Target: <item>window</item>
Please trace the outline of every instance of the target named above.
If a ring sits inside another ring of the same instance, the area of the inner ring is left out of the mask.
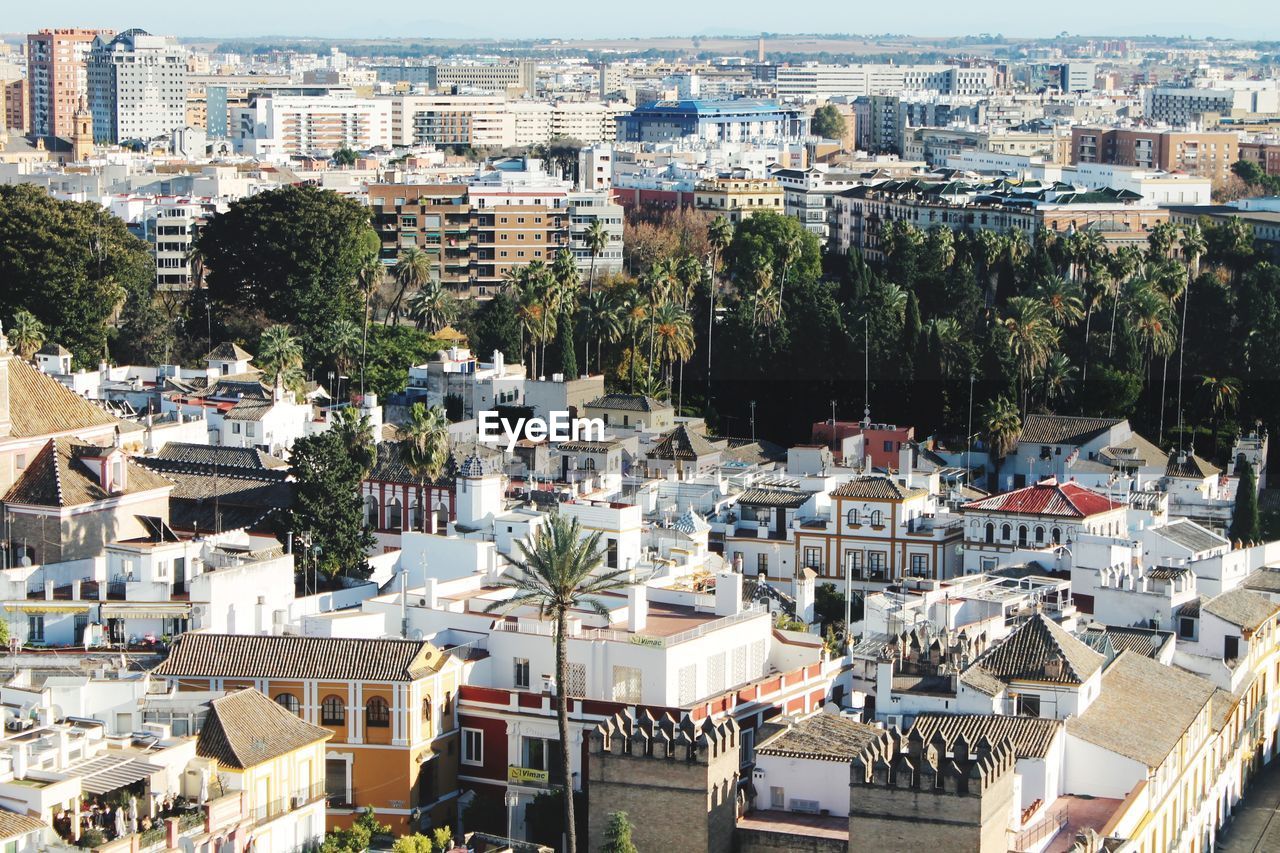
[[[785,799],[785,788],[775,786],[770,788],[770,805],[772,809],[780,810],[785,809],[786,800]]]
[[[850,577],[859,578],[862,576],[863,566],[863,555],[861,551],[857,550],[846,550],[844,558],[845,564]]]
[[[433,712],[431,698],[428,696],[423,698],[421,713],[421,717],[424,727],[426,735],[430,737]]]
[[[755,729],[742,729],[740,733],[740,767],[745,767],[754,763],[754,755],[755,733]]]
[[[822,568],[821,549],[818,547],[805,547],[804,552],[804,566],[819,572]]]
[[[515,658],[514,661],[514,684],[517,689],[529,689],[530,685],[530,664],[528,659]]]
[[[988,522],[985,527],[985,541],[988,543],[993,543],[995,539],[995,531],[994,524]]]
[[[927,555],[921,554],[912,554],[910,557],[910,568],[911,574],[917,577],[927,577],[929,572]]]
[[[567,664],[567,680],[566,691],[568,695],[578,697],[585,697],[587,692],[586,677],[586,669],[584,664],[572,663]]]
[[[1011,539],[1012,533],[1012,529],[1010,525],[1006,523],[1001,526],[1001,537],[1002,541],[1007,542]]]
[[[847,514],[847,523],[851,526],[855,526],[860,524],[858,509],[854,508],[849,510]]]
[[[28,620],[28,641],[34,643],[44,643],[44,617],[41,615],[29,615]]]
[[[870,514],[869,523],[873,526],[881,526],[883,523],[882,511],[878,510],[873,510]]]
[[[1021,548],[1027,546],[1028,542],[1028,530],[1026,525],[1019,525],[1018,530],[1018,544]]]
[[[1196,639],[1196,619],[1188,617],[1180,617],[1178,627],[1178,638],[1192,640]]]
[[[1015,712],[1018,716],[1039,717],[1041,708],[1041,701],[1038,695],[1014,694],[1015,706]]]
[[[325,725],[343,725],[345,722],[345,706],[343,700],[339,697],[335,695],[329,695],[322,700],[321,711],[321,722]]]
[[[560,763],[560,742],[556,740],[526,736],[522,738],[521,755],[521,766],[530,769],[546,771],[549,773],[549,781],[553,784],[558,784],[562,782]]]
[[[679,668],[678,675],[678,704],[687,705],[692,703],[697,699],[696,680],[696,663]],[[735,669],[739,657],[738,653],[743,650],[739,649],[735,651]],[[736,684],[745,679],[736,679]],[[745,664],[745,655],[742,655],[744,666]]]
[[[299,702],[296,696],[289,693],[282,693],[275,696],[275,701],[281,706],[285,708],[294,714],[297,714],[299,709]]]
[[[618,568],[618,546],[616,538],[608,538],[606,544],[606,566],[609,568]]]
[[[894,452],[894,442],[891,440],[885,440],[883,443],[883,448],[884,452]]]
[[[1038,546],[1043,546],[1045,541],[1045,530],[1042,526],[1037,526],[1034,533],[1035,543]]]
[[[1224,646],[1223,659],[1229,661],[1238,659],[1239,655],[1239,637],[1235,636],[1224,636]]]
[[[614,665],[612,669],[612,701],[633,704],[641,702],[642,684],[642,673],[641,669],[634,667]]]
[[[372,697],[366,704],[366,724],[370,727],[389,727],[389,707],[384,699],[380,697]]]
[[[764,553],[757,554],[757,574],[768,574],[768,554]]]
[[[885,552],[879,551],[868,552],[868,567],[873,572],[883,572],[886,565],[886,556]]]
[[[377,497],[373,495],[368,495],[365,499],[365,506],[367,525],[372,528],[379,529],[379,506]]]
[[[464,729],[462,731],[462,744],[461,763],[469,765],[483,765],[483,731],[478,729]]]
[[[403,506],[398,498],[393,497],[387,501],[386,508],[386,529],[394,531],[399,531],[403,525]]]
[[[343,758],[327,758],[325,764],[327,801],[332,805],[348,805],[351,799],[349,792],[349,762]]]

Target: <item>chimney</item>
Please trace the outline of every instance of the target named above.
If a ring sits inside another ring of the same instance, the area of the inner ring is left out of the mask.
[[[913,450],[909,442],[903,442],[899,450],[899,474],[902,479],[903,485],[907,488],[913,488],[913,479],[914,455]]]
[[[13,774],[15,779],[21,780],[26,778],[29,764],[28,744],[24,743],[15,743],[12,754],[13,766]]]
[[[424,593],[423,597],[426,603],[425,606],[429,609],[438,609],[439,602],[437,585],[439,580],[435,577],[426,577],[424,581]]]
[[[742,612],[743,578],[741,574],[733,572],[723,572],[716,575],[715,600],[715,615],[720,616],[731,616]]]
[[[492,362],[497,376],[501,377],[504,373],[504,355],[499,349],[494,349],[492,356]]]
[[[635,584],[627,587],[628,611],[628,630],[634,633],[642,632],[647,624],[647,590],[643,584]]]

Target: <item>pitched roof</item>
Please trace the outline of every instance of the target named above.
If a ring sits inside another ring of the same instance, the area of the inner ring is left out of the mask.
[[[218,345],[204,357],[204,361],[236,361],[251,360],[253,356],[236,344],[232,342],[223,342]]]
[[[1053,742],[1063,730],[1063,721],[1022,716],[989,714],[949,714],[929,712],[918,715],[912,728],[919,732],[927,744],[939,731],[949,741],[961,735],[967,744],[974,744],[985,735],[994,745],[1006,739],[1013,744],[1016,758],[1042,758],[1046,756]]]
[[[246,398],[236,403],[232,408],[225,413],[224,420],[258,422],[268,415],[276,405],[275,401]]]
[[[746,490],[738,496],[738,503],[747,506],[757,506],[795,509],[803,505],[811,497],[811,493],[797,490],[765,486],[758,486]]]
[[[44,345],[37,353],[43,355],[64,356],[69,356],[73,354],[70,351],[58,343],[50,342]]]
[[[49,825],[36,818],[4,809],[0,809],[0,839],[9,840],[32,833],[40,832],[49,828]]]
[[[1280,593],[1280,568],[1269,566],[1265,566],[1251,572],[1242,583],[1243,588],[1266,593]]]
[[[1195,552],[1206,551],[1221,547],[1229,547],[1230,542],[1212,531],[1188,519],[1176,519],[1163,526],[1152,528],[1153,533]]]
[[[327,729],[308,723],[254,689],[244,689],[212,701],[197,742],[197,754],[203,757],[215,759],[223,766],[242,769],[251,768],[310,745],[329,739],[334,734]]]
[[[994,676],[980,665],[975,663],[969,666],[960,676],[959,681],[966,686],[988,696],[998,696],[1005,688],[1004,683]]]
[[[1109,511],[1124,505],[1074,482],[1061,483],[1051,478],[1023,488],[990,496],[965,505],[965,510],[1082,518]]]
[[[288,469],[289,463],[285,460],[253,448],[217,446],[179,442],[167,442],[157,455],[141,461],[145,463],[158,462],[169,470],[176,470],[179,465],[191,470],[210,470],[214,467],[221,469],[237,469],[263,471]]]
[[[1255,631],[1260,627],[1280,609],[1280,605],[1257,593],[1238,587],[1222,593],[1202,603],[1200,613],[1213,615],[1248,632]]]
[[[1169,456],[1156,445],[1135,431],[1127,439],[1102,449],[1099,455],[1116,465],[1135,464],[1148,467],[1166,466]]]
[[[1214,685],[1205,679],[1174,667],[1165,665],[1131,651],[1125,651],[1107,668],[1102,677],[1100,694],[1082,714],[1067,721],[1067,731],[1071,735],[1141,763],[1150,768],[1157,768],[1177,746],[1180,739],[1211,699],[1215,691]]]
[[[3,500],[10,503],[49,507],[72,507],[106,500],[121,494],[133,494],[162,489],[172,489],[172,482],[125,457],[126,487],[123,491],[112,494],[103,489],[98,478],[83,462],[83,458],[100,455],[111,450],[97,445],[82,443],[65,438],[55,438],[47,442],[4,495]]]
[[[175,677],[310,679],[345,681],[411,681],[440,669],[444,656],[429,643],[423,641],[188,633],[179,638],[169,656],[155,671],[157,675]]]
[[[916,496],[927,494],[927,490],[922,488],[908,488],[887,477],[881,476],[864,476],[845,482],[832,491],[832,496],[837,497],[861,499],[879,499],[900,500]]]
[[[15,357],[8,356],[10,423],[10,438],[34,438],[117,424],[118,420],[102,409],[71,391],[56,380],[42,373],[32,365]]]
[[[1015,679],[1073,684],[1083,683],[1104,664],[1104,658],[1047,617],[1042,613],[1036,613],[1002,641],[986,652],[977,662],[990,674],[1005,682]],[[1049,662],[1059,658],[1063,663],[1059,672],[1050,672]]]
[[[1166,476],[1192,479],[1205,479],[1220,474],[1222,470],[1191,452],[1184,455],[1174,454],[1169,457],[1166,469]]]
[[[864,747],[880,738],[884,733],[882,729],[868,725],[834,714],[819,713],[799,721],[763,741],[756,749],[756,754],[845,762],[851,761]]]
[[[1024,420],[1018,442],[1038,444],[1079,444],[1114,426],[1123,423],[1123,419],[1082,417],[1038,414],[1028,414]]]
[[[666,459],[690,461],[719,452],[721,448],[714,444],[701,434],[690,430],[686,425],[680,424],[653,446],[646,455],[651,459]]]
[[[1105,654],[1103,647],[1116,655],[1129,649],[1148,658],[1154,658],[1169,644],[1175,640],[1172,632],[1144,628],[1117,626],[1092,626],[1080,635],[1080,639],[1092,648]]]
[[[604,395],[587,402],[583,408],[598,408],[647,412],[673,409],[670,405],[648,395],[615,393]]]

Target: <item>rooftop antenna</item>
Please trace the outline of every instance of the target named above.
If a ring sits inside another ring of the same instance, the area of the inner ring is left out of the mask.
[[[869,323],[868,318],[864,315],[864,414],[863,425],[864,429],[870,426],[869,354]]]
[[[832,414],[831,415],[831,423],[832,427],[831,434],[831,440],[833,452],[837,450],[838,446],[836,430],[836,408],[837,402],[834,398],[830,400]]]
[[[756,419],[755,417],[756,401],[752,399],[749,404],[751,412],[750,417],[750,421],[752,436],[752,441],[756,442]]]

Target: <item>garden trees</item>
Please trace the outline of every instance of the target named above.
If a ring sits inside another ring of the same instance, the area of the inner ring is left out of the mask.
[[[331,581],[339,575],[360,578],[367,577],[370,572],[365,553],[375,543],[364,516],[360,485],[368,469],[368,452],[358,440],[353,440],[350,432],[335,428],[296,441],[290,454],[293,500],[290,526],[293,531],[309,539],[316,568]]]

